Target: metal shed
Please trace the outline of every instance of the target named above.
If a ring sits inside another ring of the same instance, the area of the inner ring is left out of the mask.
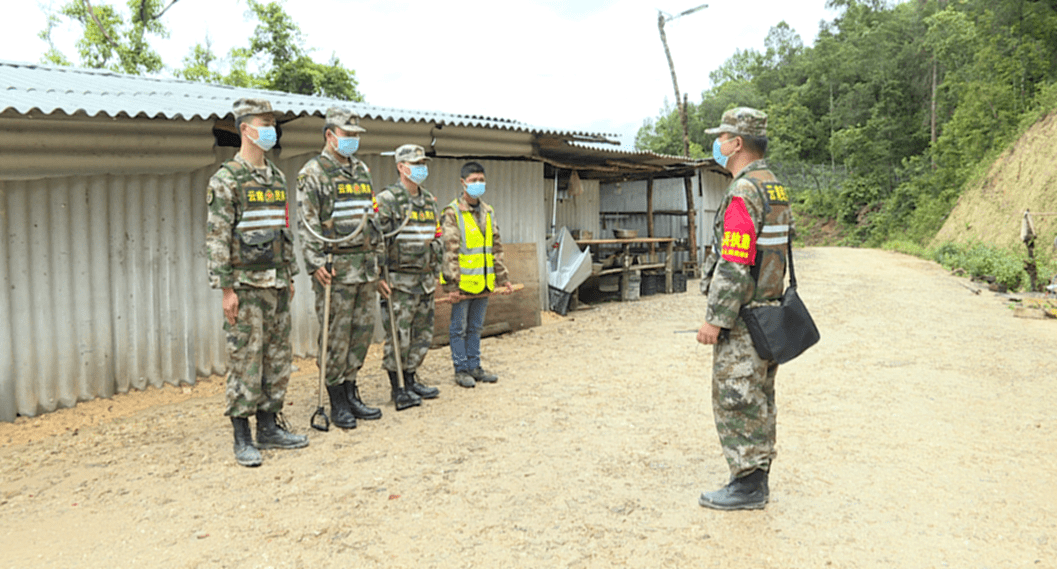
[[[269,99],[280,113],[282,136],[272,158],[292,181],[306,160],[320,151],[324,110],[335,104],[355,108],[368,132],[358,155],[370,166],[379,188],[397,180],[393,158],[380,155],[408,142],[422,145],[435,157],[426,186],[444,202],[457,195],[458,169],[467,156],[482,160],[488,170],[493,202],[506,243],[537,243],[545,290],[546,203],[543,195],[544,165],[536,155],[541,140],[607,142],[605,135],[540,128],[504,119],[385,108],[315,97],[118,74],[111,72],[0,61],[0,235],[0,362],[0,421],[33,415],[134,388],[195,382],[197,376],[224,372],[226,361],[218,292],[208,288],[204,265],[205,189],[208,178],[237,150],[222,144],[234,131],[230,104],[239,97],[257,96]],[[315,353],[316,327],[307,275],[300,275],[294,305],[294,350],[299,357]]]
[[[240,97],[264,97],[280,112],[280,143],[270,156],[292,181],[303,163],[321,150],[324,111],[335,104],[355,109],[367,131],[357,155],[368,164],[379,189],[397,180],[393,158],[381,155],[405,143],[421,144],[434,159],[426,186],[443,202],[458,195],[458,169],[468,157],[484,162],[489,178],[489,203],[495,206],[505,243],[535,244],[539,264],[541,308],[546,295],[545,245],[553,214],[553,182],[576,168],[585,179],[585,193],[564,203],[570,223],[599,223],[600,171],[612,175],[670,168],[684,159],[631,152],[606,153],[588,144],[615,145],[610,135],[542,128],[498,118],[384,108],[317,97],[0,60],[0,284],[0,420],[10,421],[135,388],[195,382],[197,376],[224,373],[226,362],[219,292],[208,288],[204,259],[205,189],[209,177],[236,152],[231,102]],[[315,355],[317,330],[308,275],[299,275],[293,309],[293,348],[297,356]]]

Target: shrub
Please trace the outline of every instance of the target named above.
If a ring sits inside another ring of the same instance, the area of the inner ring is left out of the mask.
[[[1013,253],[987,245],[979,243],[963,245],[948,242],[941,245],[933,251],[932,258],[946,268],[950,270],[961,268],[974,277],[994,276],[996,282],[1005,286],[1012,291],[1019,289],[1022,283],[1028,282],[1021,257]]]

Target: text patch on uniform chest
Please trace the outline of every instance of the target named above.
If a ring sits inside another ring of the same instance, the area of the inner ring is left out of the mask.
[[[247,200],[248,203],[255,204],[280,205],[285,204],[287,198],[285,189],[268,189],[261,187],[251,187],[245,189]]]
[[[351,195],[364,197],[369,196],[373,196],[373,192],[371,184],[365,183],[357,183],[341,182],[337,184],[337,194],[343,196]]]
[[[412,221],[435,221],[436,217],[434,212],[429,210],[413,210],[409,212],[409,216]]]
[[[782,184],[775,182],[764,182],[762,185],[768,196],[770,203],[783,204],[788,203],[788,197],[786,189]]]

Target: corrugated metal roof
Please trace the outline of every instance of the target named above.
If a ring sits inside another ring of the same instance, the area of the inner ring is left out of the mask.
[[[592,142],[576,141],[568,141],[567,145],[575,147],[595,151],[600,154],[607,154],[625,158],[653,159],[654,163],[669,165],[687,165],[704,164],[715,161],[711,158],[699,159],[689,159],[683,156],[670,155],[621,146],[610,145]]]
[[[362,117],[397,122],[431,122],[436,124],[485,128],[601,140],[617,137],[611,134],[559,130],[534,126],[508,119],[427,111],[415,111],[380,107],[328,98],[186,81],[177,79],[127,75],[105,70],[53,66],[0,60],[0,113],[11,109],[21,114],[27,114],[35,110],[47,115],[60,111],[69,115],[83,112],[89,116],[121,116],[191,120],[224,118],[229,115],[232,102],[237,98],[258,96],[269,99],[275,109],[293,117],[312,115],[323,116],[328,106],[339,105],[355,109]]]

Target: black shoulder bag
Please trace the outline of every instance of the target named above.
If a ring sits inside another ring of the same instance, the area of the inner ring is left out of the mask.
[[[795,358],[820,340],[820,334],[808,311],[796,292],[796,283],[791,244],[792,237],[791,232],[787,244],[790,284],[783,294],[780,306],[741,307],[739,314],[746,325],[758,355],[765,360],[770,360],[783,364]]]

